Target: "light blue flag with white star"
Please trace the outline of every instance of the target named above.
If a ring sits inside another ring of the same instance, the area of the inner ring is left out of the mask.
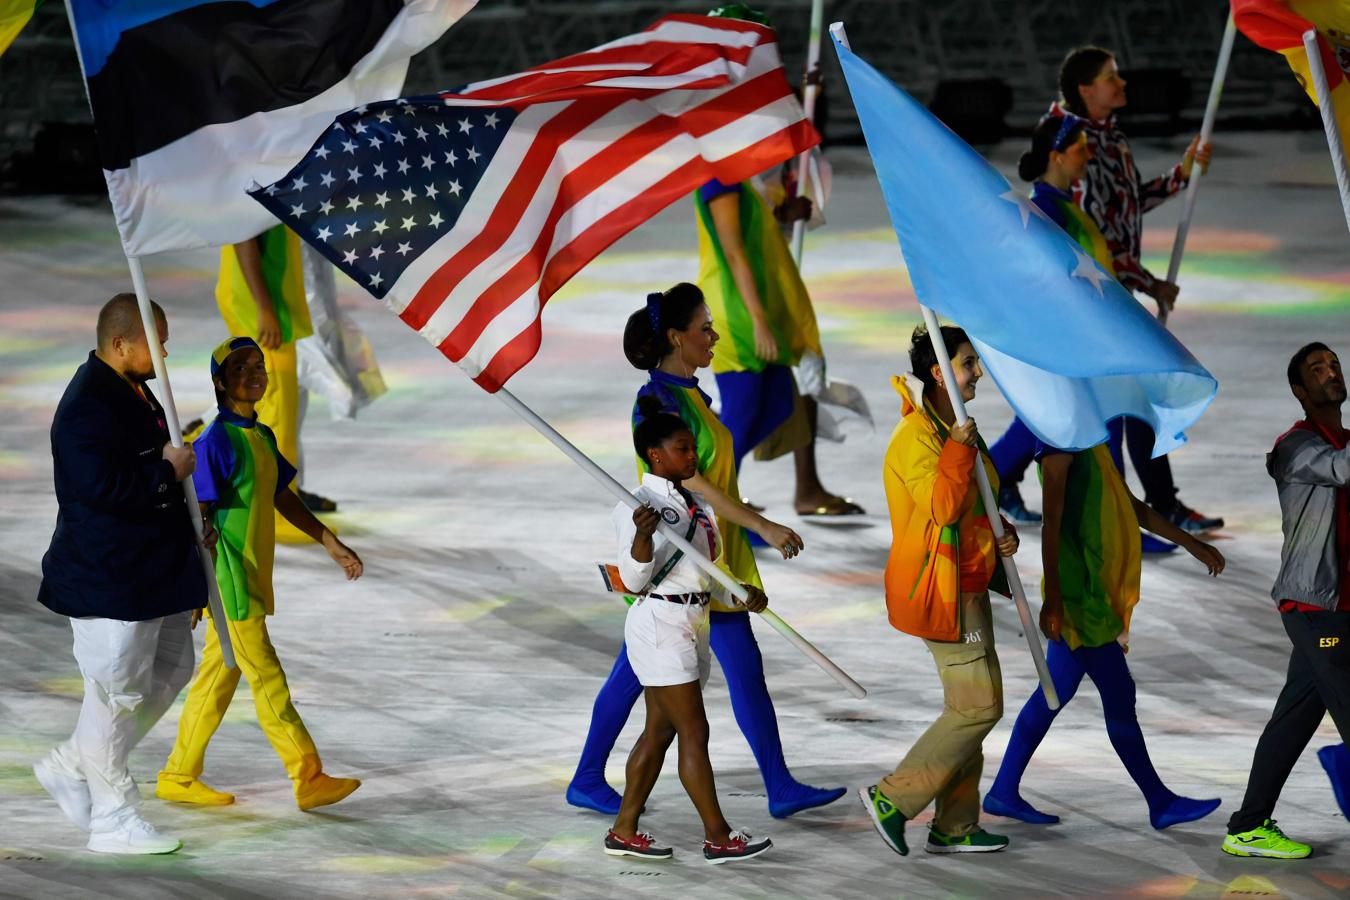
[[[906,93],[837,41],[836,47],[918,301],[967,330],[984,365],[1019,416],[1046,443],[1069,450],[1086,449],[1107,439],[1106,423],[1123,414],[1149,422],[1156,431],[1155,456],[1185,443],[1184,430],[1197,421],[1217,391],[1217,381],[1181,344],[1071,238],[979,154]]]

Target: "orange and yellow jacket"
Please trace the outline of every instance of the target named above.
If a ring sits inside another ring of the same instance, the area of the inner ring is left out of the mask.
[[[923,400],[921,382],[911,375],[893,377],[892,384],[903,399],[902,417],[892,436],[885,455],[884,480],[893,535],[885,576],[886,599],[890,623],[900,631],[930,640],[953,641],[961,639],[960,600],[963,564],[970,577],[978,577],[991,589],[1006,594],[1006,583],[997,561],[992,528],[979,494],[974,468],[977,453],[985,467],[996,496],[999,480],[982,439],[977,449],[947,439],[949,428]]]

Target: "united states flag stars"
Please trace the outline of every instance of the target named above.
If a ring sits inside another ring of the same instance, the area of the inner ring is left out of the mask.
[[[279,219],[323,252],[337,267],[381,300],[408,265],[453,227],[517,114],[508,107],[469,108],[448,106],[440,97],[407,98],[361,107],[341,116],[292,171],[290,180],[249,192]]]

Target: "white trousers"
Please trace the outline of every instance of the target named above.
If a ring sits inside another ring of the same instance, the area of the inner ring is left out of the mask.
[[[70,619],[74,636],[74,654],[83,677],[85,691],[79,718],[72,737],[54,750],[48,761],[64,775],[87,781],[91,797],[91,832],[116,830],[139,807],[140,793],[127,765],[131,751],[172,704],[192,676],[194,657],[189,611],[163,618],[136,622],[100,618]]]

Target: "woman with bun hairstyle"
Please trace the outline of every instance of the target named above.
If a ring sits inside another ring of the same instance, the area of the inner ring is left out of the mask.
[[[1088,136],[1088,121],[1069,112],[1043,116],[1033,132],[1031,147],[1019,158],[1018,173],[1023,180],[1032,182],[1031,200],[1047,217],[1058,225],[1110,275],[1117,275],[1110,247],[1100,228],[1075,200],[1072,187],[1086,176],[1093,152]],[[1035,454],[1037,439],[1022,421],[1015,417],[1003,435],[989,449],[1001,480],[999,506],[1016,521],[1039,523],[1041,516],[1028,518],[1018,487]],[[1122,444],[1127,419],[1117,419],[1109,424],[1109,448],[1113,461],[1123,476],[1125,471]],[[1147,534],[1140,534],[1144,552],[1167,552],[1176,548]]]
[[[743,831],[732,830],[720,809],[708,752],[709,729],[701,693],[710,672],[708,605],[713,596],[725,598],[725,589],[657,530],[662,521],[687,537],[695,551],[716,562],[721,556],[722,543],[713,512],[702,496],[683,485],[699,473],[695,438],[681,418],[661,411],[660,401],[649,395],[639,401],[640,420],[633,433],[634,448],[648,468],[633,496],[642,503],[635,510],[620,502],[612,512],[618,538],[618,568],[624,587],[638,594],[629,608],[624,626],[626,654],[642,686],[646,702],[646,725],[627,760],[626,789],[619,812],[603,843],[606,854],[662,860],[674,856],[671,847],[659,845],[650,833],[640,831],[638,820],[663,765],[667,750],[678,735],[679,776],[701,819],[704,830],[703,855],[712,865],[756,856],[773,846],[768,838],[753,839]],[[746,584],[749,611],[759,611],[767,606],[763,591]]]
[[[625,356],[634,367],[648,372],[648,381],[639,389],[634,408],[634,426],[640,424],[639,412],[648,397],[658,402],[661,411],[682,418],[695,438],[699,471],[684,484],[704,497],[715,512],[724,548],[721,566],[739,582],[763,588],[747,534],[751,530],[788,560],[805,546],[794,530],[769,520],[740,501],[731,434],[710,409],[710,398],[701,391],[695,372],[710,365],[718,336],[700,289],[683,282],[662,293],[649,294],[645,306],[629,316],[623,339]],[[771,814],[778,819],[839,799],[845,788],[819,789],[796,781],[786,767],[773,704],[765,684],[763,664],[747,611],[713,600],[710,615],[711,648],[725,674],[736,720],[753,752],[765,784]],[[605,781],[604,765],[642,688],[623,647],[594,705],[591,725],[579,765],[566,793],[570,804],[614,815],[621,799]],[[648,462],[639,459],[640,472],[650,471]]]

